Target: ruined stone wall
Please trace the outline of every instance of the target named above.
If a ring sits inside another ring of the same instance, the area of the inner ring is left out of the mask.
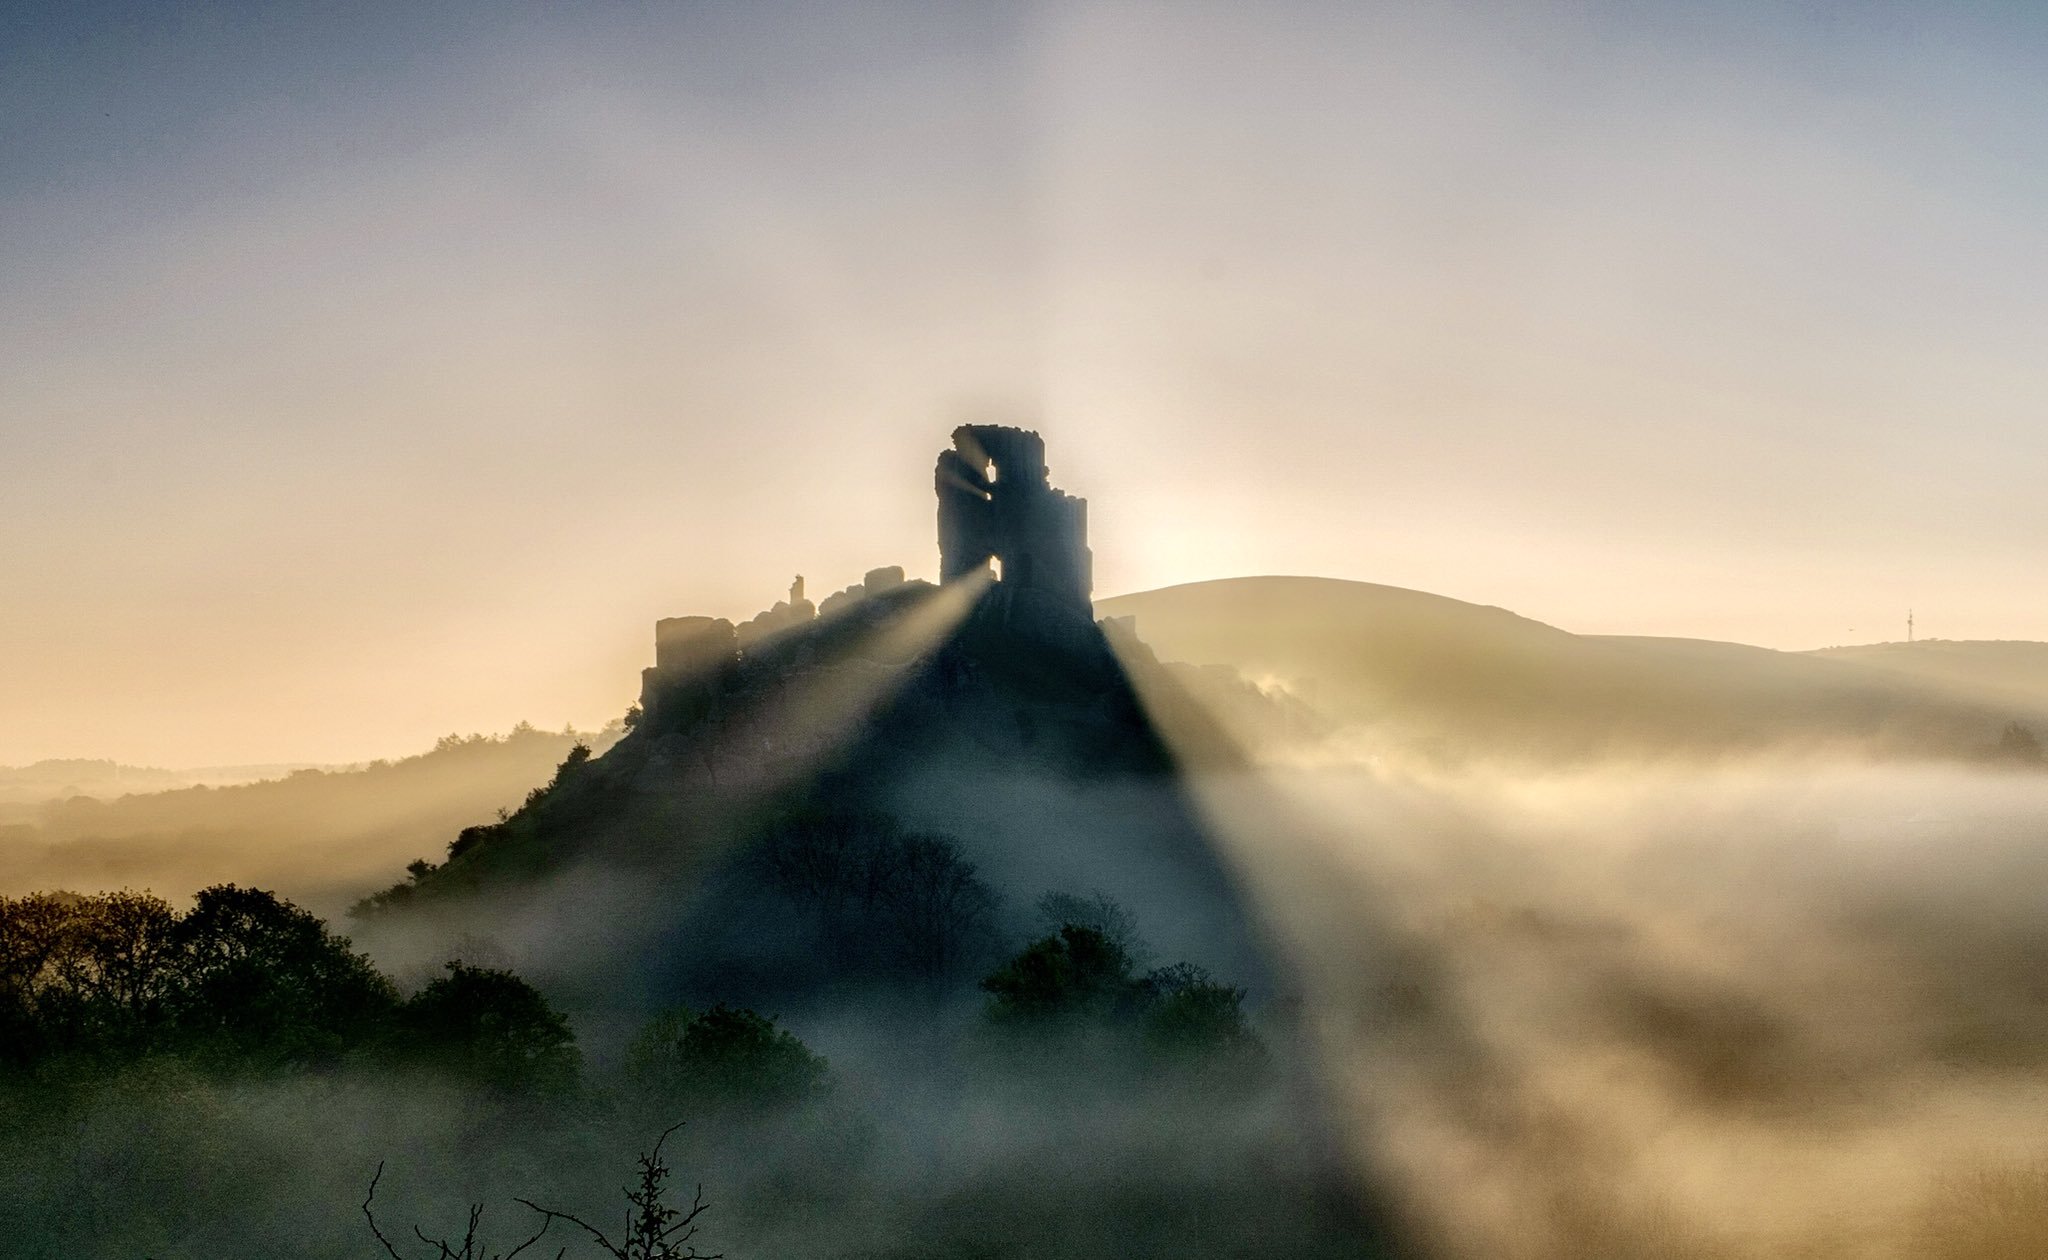
[[[1086,502],[1050,486],[1042,438],[1036,432],[1001,426],[973,425],[954,430],[952,448],[940,453],[935,471],[942,584],[970,578],[998,561],[1005,604],[1039,618],[1092,620],[1092,554],[1087,545]]]

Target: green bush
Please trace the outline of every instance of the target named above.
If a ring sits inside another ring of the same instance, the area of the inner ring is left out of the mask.
[[[1133,1067],[1250,1068],[1264,1062],[1264,1051],[1243,1013],[1247,991],[1221,983],[1202,967],[1182,962],[1136,978],[1128,951],[1099,928],[1067,922],[1054,934],[1035,940],[980,983],[990,997],[984,1012],[991,1025],[1014,1034],[1036,1033],[1093,1056],[1105,1052]],[[1127,917],[1121,920],[1126,932],[1132,929]]]
[[[1129,1010],[1136,998],[1129,955],[1099,930],[1070,923],[1063,926],[1057,934],[1033,941],[1020,953],[981,981],[980,987],[992,996],[986,1012],[993,1023],[1008,1025],[1040,1025],[1081,1020],[1101,1020]]]
[[[682,1008],[657,1017],[646,1026],[627,1051],[627,1077],[638,1090],[664,1103],[695,1107],[780,1108],[811,1100],[828,1089],[828,1064],[793,1035],[754,1011],[718,1005],[698,1015]]]

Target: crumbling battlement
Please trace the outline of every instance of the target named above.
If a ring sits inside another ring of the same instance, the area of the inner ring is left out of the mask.
[[[1002,426],[965,425],[952,432],[952,448],[940,453],[935,471],[942,584],[971,578],[995,565],[1007,620],[1021,628],[1092,623],[1092,554],[1087,545],[1086,501],[1050,486],[1042,439],[1037,432]]]
[[[1086,502],[1050,486],[1041,436],[1034,432],[1004,426],[968,425],[954,430],[951,447],[939,456],[935,477],[942,584],[993,580],[968,619],[982,643],[1054,648],[1082,655],[1104,654],[1091,607],[1092,555],[1086,544]],[[809,660],[816,633],[877,619],[933,591],[929,583],[907,578],[902,567],[890,566],[869,571],[861,582],[811,603],[799,576],[784,600],[737,626],[725,619],[686,617],[663,619],[656,626],[656,665],[643,672],[642,710],[671,724],[722,711],[731,693],[759,683],[761,677]]]
[[[777,602],[770,608],[736,627],[738,646],[742,653],[758,642],[782,631],[807,624],[816,618],[820,611],[805,597],[805,580],[799,575],[792,581],[787,600]]]
[[[686,673],[706,673],[730,663],[737,657],[739,645],[735,625],[726,619],[701,616],[685,616],[661,619],[656,624],[656,669]]]

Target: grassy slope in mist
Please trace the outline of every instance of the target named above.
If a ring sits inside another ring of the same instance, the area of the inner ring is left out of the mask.
[[[1405,589],[1335,579],[1260,577],[1202,582],[1114,598],[1097,604],[1102,616],[1136,616],[1138,634],[1165,658],[1232,666],[1257,679],[1272,679],[1337,720],[1377,727],[1386,736],[1432,752],[1538,757],[1639,756],[1805,745],[1942,757],[1972,756],[1989,747],[2009,720],[2036,721],[2048,714],[2048,686],[1992,687],[1991,660],[1973,674],[1907,669],[1856,652],[1792,653],[1703,640],[1576,635],[1505,611]],[[2048,670],[2034,660],[2028,678]]]
[[[302,769],[340,768],[300,763],[172,769],[123,765],[107,759],[62,758],[45,760],[18,767],[0,767],[0,825],[31,821],[44,803],[83,795],[104,799],[144,792],[161,792],[202,785],[222,787],[281,777]]]
[[[31,822],[0,826],[0,894],[62,887],[77,891],[146,886],[165,896],[179,896],[210,883],[228,881],[276,888],[322,913],[334,913],[415,857],[439,854],[460,829],[518,805],[530,790],[546,781],[577,740],[592,737],[523,727],[504,737],[448,738],[428,753],[341,771],[302,770],[278,779],[228,787],[195,787],[101,799],[84,796],[44,803]]]
[[[1895,642],[1822,649],[1811,654],[1924,682],[1961,696],[1977,698],[1986,703],[2048,712],[2048,643],[2015,640],[1959,641],[1935,639],[1906,643]]]

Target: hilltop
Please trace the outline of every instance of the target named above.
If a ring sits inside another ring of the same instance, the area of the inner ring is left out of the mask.
[[[1483,755],[1537,759],[1721,754],[1759,749],[1815,748],[1914,757],[1971,757],[1993,746],[2008,722],[2048,723],[2048,644],[1914,645],[1799,653],[1695,639],[1575,634],[1501,609],[1395,587],[1324,578],[1252,577],[1195,583],[1103,600],[1096,609],[1105,616],[1135,618],[1135,631],[1164,658],[1237,669],[1384,745],[1450,756]]]
[[[1084,503],[1049,485],[1038,434],[992,426],[965,426],[936,466],[942,580],[926,583],[888,566],[813,605],[799,577],[786,598],[743,624],[700,615],[662,618],[628,733],[604,756],[565,759],[552,780],[509,817],[451,832],[444,861],[422,856],[409,877],[358,907],[366,940],[421,931],[486,933],[511,920],[531,939],[581,936],[578,947],[526,965],[569,990],[660,970],[648,983],[666,998],[799,1002],[853,978],[788,913],[787,884],[848,883],[846,897],[872,900],[878,862],[918,886],[888,893],[935,910],[964,896],[999,908],[989,926],[1014,925],[1041,894],[1104,889],[1158,928],[1158,946],[1246,977],[1258,971],[1242,906],[1183,798],[1179,772],[1191,761],[1237,765],[1235,745],[1208,726],[1183,677],[1134,642],[1114,642],[1092,615]],[[1170,749],[1154,721],[1171,712],[1177,735]]]
[[[2048,713],[2048,643],[2014,640],[1957,640],[1926,639],[1908,643],[1897,642],[1827,648],[1810,653],[1926,684],[1951,695],[1993,705]]]

